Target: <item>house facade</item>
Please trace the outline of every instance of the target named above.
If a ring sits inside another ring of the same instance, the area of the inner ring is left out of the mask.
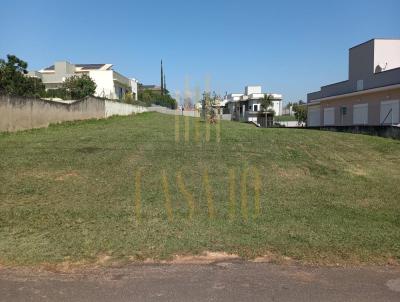
[[[88,74],[97,85],[96,89],[95,96],[111,99],[123,99],[126,93],[132,93],[135,100],[137,100],[138,86],[138,81],[135,79],[126,77],[117,72],[112,69],[113,64],[72,64],[66,61],[60,61],[51,66],[38,71],[31,72],[27,75],[40,78],[45,86],[46,90],[60,88],[63,82],[69,77],[76,75]]]
[[[268,109],[274,110],[275,114],[278,116],[282,114],[282,95],[280,94],[262,93],[262,86],[246,86],[244,94],[233,93],[226,96],[225,99],[226,105],[228,109],[229,114],[231,114],[233,120],[247,122],[253,122],[257,123],[257,117],[259,116],[259,112],[262,111],[261,104],[263,99],[265,95],[271,96],[272,100],[272,106]]]
[[[308,117],[308,127],[333,126],[346,126],[369,125],[374,126],[400,124],[400,112],[399,108],[400,96],[400,39],[373,39],[349,49],[349,75],[348,80],[341,82],[321,87],[320,91],[309,93],[307,97]]]

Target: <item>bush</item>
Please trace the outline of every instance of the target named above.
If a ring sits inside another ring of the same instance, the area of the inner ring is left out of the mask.
[[[293,104],[293,110],[295,113],[295,117],[298,122],[307,122],[307,108],[306,104],[305,104],[300,101],[301,102]]]
[[[132,104],[134,100],[133,96],[131,92],[126,92],[128,93],[125,93],[123,101],[125,102],[123,103]]]
[[[148,106],[150,106],[153,104],[173,109],[177,109],[177,104],[176,100],[169,95],[170,94],[162,95],[158,92],[154,92],[150,90],[145,90],[141,92],[140,91],[138,97],[140,101],[144,103]]]
[[[77,75],[72,76],[66,79],[62,86],[62,89],[65,89],[66,93],[73,99],[82,99],[88,96],[94,95],[96,89],[96,85],[94,81],[91,79],[89,75],[84,74],[79,76]]]

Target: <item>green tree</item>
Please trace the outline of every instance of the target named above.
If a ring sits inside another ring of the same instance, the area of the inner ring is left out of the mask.
[[[37,78],[26,77],[28,64],[14,55],[7,55],[7,60],[0,59],[0,94],[6,94],[20,96],[40,96],[44,95],[45,89],[43,84],[41,80]]]
[[[141,91],[139,92],[138,97],[139,100],[144,103],[148,106],[150,106],[155,97],[154,93],[150,90],[146,89],[147,90]]]
[[[73,99],[82,99],[88,96],[94,95],[96,89],[96,85],[94,81],[91,79],[89,75],[84,74],[79,76],[77,75],[72,76],[66,79],[61,87],[66,90],[67,96],[71,97]]]
[[[273,99],[272,95],[268,94],[264,94],[264,96],[262,100],[261,101],[261,114],[264,115],[265,119],[265,127],[269,127],[268,126],[273,124],[273,118],[275,115],[275,111],[271,108],[273,105]],[[268,119],[268,115],[270,115],[271,119]]]
[[[268,113],[274,115],[275,115],[275,111],[271,108],[273,105],[273,99],[272,95],[268,94],[264,94],[264,96],[262,100],[261,101],[261,111],[267,114]]]
[[[210,92],[204,92],[203,94],[203,98],[202,103],[203,109],[202,118],[206,119],[209,123],[213,124],[217,123],[217,117],[218,119],[216,106],[218,105],[218,101],[220,98],[214,91],[212,95]]]
[[[23,91],[25,91],[25,96],[33,96],[38,98],[41,97],[45,96],[45,87],[41,79],[34,77],[26,77]]]
[[[150,105],[153,104],[169,108],[174,109],[177,107],[177,103],[175,99],[170,96],[167,90],[166,90],[164,95],[162,95],[158,92],[156,92],[146,89],[146,90],[139,92],[138,97],[139,100],[144,103],[148,106],[152,106]]]
[[[295,117],[298,122],[306,122],[307,120],[307,106],[301,101],[297,102],[299,103],[294,103],[293,106],[293,110],[295,114]]]

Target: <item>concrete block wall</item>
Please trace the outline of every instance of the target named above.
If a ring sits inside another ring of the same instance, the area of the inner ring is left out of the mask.
[[[194,110],[184,110],[183,112],[180,110],[174,109],[170,109],[165,107],[157,106],[153,106],[148,108],[148,111],[151,111],[165,114],[174,115],[180,115],[192,117],[200,117],[200,111]]]
[[[52,123],[59,123],[64,121],[68,121],[105,118],[114,115],[128,115],[148,111],[145,107],[136,106],[89,97],[83,100],[73,102],[69,104],[32,98],[16,97],[2,95],[0,98],[0,131],[9,131],[9,132],[28,129],[46,127]]]
[[[129,105],[129,104],[122,103],[111,101],[105,101],[105,117],[108,117],[116,115],[123,115],[123,116],[140,113],[148,111],[146,107]]]

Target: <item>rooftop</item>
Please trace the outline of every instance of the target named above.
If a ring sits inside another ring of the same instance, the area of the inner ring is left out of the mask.
[[[317,91],[308,94],[307,99],[309,103],[328,99],[334,97],[342,96],[357,92],[370,91],[377,88],[385,87],[389,90],[391,86],[400,84],[400,39],[381,39],[377,38],[366,41],[349,49],[349,75],[347,80],[323,86]]]
[[[77,70],[77,71],[94,70],[102,70],[100,69],[106,70],[108,69],[113,65],[109,64],[100,63],[97,63],[93,64],[73,64]],[[43,69],[45,71],[54,71],[55,69],[55,65],[52,65],[48,67]]]

